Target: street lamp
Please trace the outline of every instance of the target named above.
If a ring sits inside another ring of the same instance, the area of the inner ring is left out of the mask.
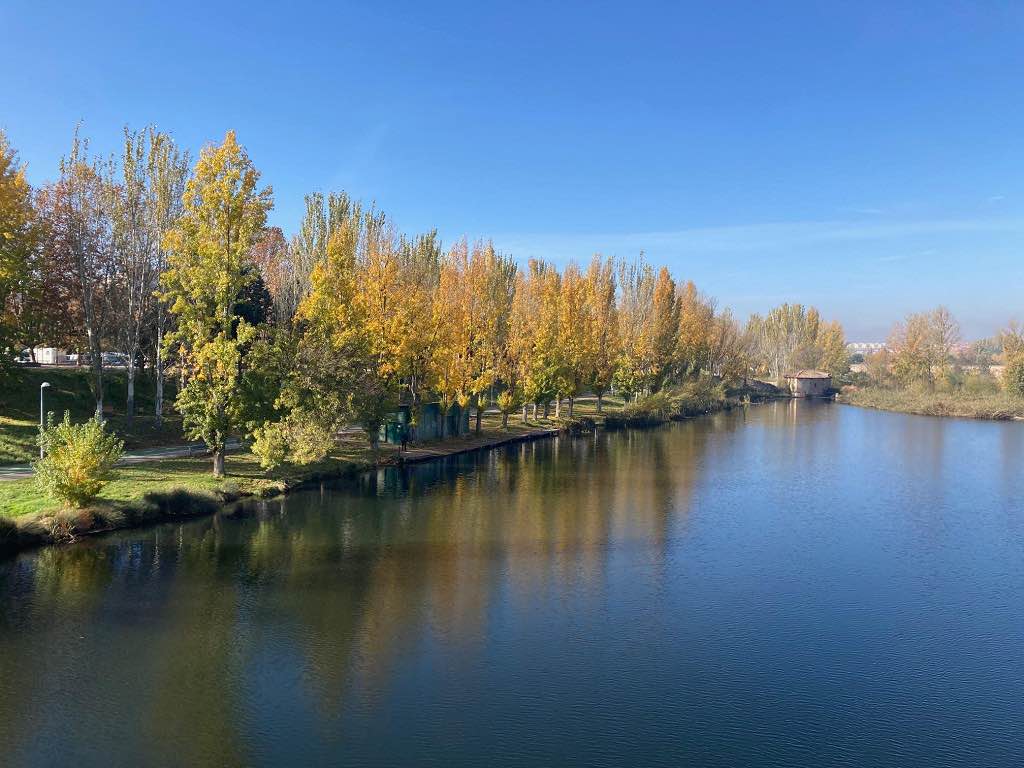
[[[44,390],[50,387],[50,382],[42,382],[40,385],[40,425],[41,435],[45,425],[44,402]],[[40,459],[44,458],[44,448],[42,442],[40,445]]]

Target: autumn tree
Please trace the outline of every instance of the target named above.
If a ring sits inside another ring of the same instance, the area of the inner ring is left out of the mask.
[[[15,152],[4,133],[0,130],[0,376],[9,362],[9,353],[16,351],[15,344],[19,337],[19,321],[15,305],[19,296],[24,301],[25,294],[29,291],[36,232],[31,189],[25,177],[24,169],[19,163]]]
[[[256,329],[238,314],[238,304],[248,283],[255,277],[256,271],[248,268],[250,248],[262,232],[272,200],[270,188],[256,189],[260,176],[232,131],[227,132],[222,145],[205,147],[185,188],[182,214],[164,240],[169,256],[168,269],[162,277],[163,297],[178,320],[178,328],[166,338],[168,346],[175,350],[186,383],[176,401],[188,437],[203,440],[212,452],[214,476],[224,475],[224,453],[228,437],[239,433],[245,423],[245,404],[241,393],[247,348],[255,338]]]
[[[362,424],[372,445],[376,448],[381,416],[380,381],[371,333],[365,315],[367,303],[359,298],[358,252],[363,233],[361,216],[356,213],[334,227],[322,259],[314,264],[310,278],[310,289],[299,305],[295,318],[299,334],[296,354],[275,404],[277,418],[257,428],[253,447],[264,466],[269,468],[286,461],[298,464],[307,464],[323,458],[333,446],[337,431],[348,423]]]
[[[293,266],[290,260],[289,245],[280,227],[267,227],[254,244],[250,254],[250,259],[259,271],[262,279],[271,297],[274,309],[273,316],[274,322],[279,326],[287,328],[291,325],[297,306],[293,293],[288,290]]]
[[[570,262],[562,272],[558,303],[558,344],[559,368],[557,382],[556,417],[560,416],[560,405],[563,398],[568,398],[568,417],[572,419],[575,399],[593,379],[594,360],[595,356],[593,326],[587,295],[586,281],[575,262]]]
[[[163,265],[160,253],[160,241],[167,221],[161,221],[164,206],[169,204],[161,197],[167,192],[161,187],[165,180],[160,174],[168,172],[163,163],[170,139],[152,128],[145,132],[132,132],[126,127],[120,163],[111,162],[106,185],[107,203],[111,224],[111,250],[114,273],[111,292],[111,310],[120,350],[126,353],[127,403],[126,408],[127,421],[130,429],[135,415],[135,387],[137,367],[144,343],[156,321],[154,295],[158,287],[160,269]]]
[[[947,307],[940,306],[931,312],[928,318],[930,362],[931,366],[939,373],[944,373],[951,365],[956,345],[960,342],[961,337],[959,324]]]
[[[714,328],[715,307],[713,302],[700,294],[692,281],[688,281],[679,291],[679,324],[676,351],[676,365],[680,374],[684,376],[694,376],[703,371],[709,371],[711,367],[712,346],[714,342],[715,326]]]
[[[708,340],[708,369],[711,374],[728,382],[746,380],[750,369],[752,354],[749,338],[727,308],[714,316]]]
[[[774,308],[763,318],[757,315],[752,316],[748,322],[748,331],[754,343],[759,367],[773,379],[777,381],[793,368],[816,367],[820,354],[817,346],[819,337],[820,315],[816,309],[798,304],[784,304]]]
[[[1000,352],[1000,358],[1003,362],[1007,362],[1011,359],[1020,355],[1024,355],[1024,327],[1016,322],[1010,322],[1007,327],[1000,332],[998,338],[998,344]]]
[[[361,393],[361,411],[359,419],[375,447],[382,422],[387,414],[397,405],[400,391],[400,367],[399,352],[406,325],[406,316],[403,311],[402,276],[400,250],[395,233],[381,213],[371,210],[353,217],[361,231],[357,247],[357,288],[354,301],[359,310],[374,375],[373,379],[366,382]]]
[[[418,423],[423,402],[435,385],[431,363],[437,341],[437,328],[433,321],[433,299],[439,283],[441,264],[441,247],[435,230],[411,239],[401,238],[398,248],[400,281],[401,331],[394,349],[397,371],[410,404],[414,425]]]
[[[848,373],[849,369],[849,357],[847,352],[845,336],[842,325],[837,321],[819,323],[815,344],[816,356],[815,367],[830,374],[834,380]]]
[[[951,364],[954,346],[959,340],[959,326],[947,308],[941,306],[932,312],[911,314],[902,322],[895,326],[889,340],[889,346],[892,351],[892,372],[896,379],[905,386],[916,383],[922,383],[934,388],[937,376],[944,374]]]
[[[627,397],[637,395],[648,390],[652,383],[652,362],[650,358],[650,350],[652,346],[653,299],[655,283],[655,276],[652,268],[644,260],[643,254],[634,262],[620,262],[618,283],[619,289],[618,309],[619,329],[619,357],[613,379],[616,390]]]
[[[508,321],[515,281],[515,265],[511,259],[496,252],[491,243],[478,242],[471,248],[464,239],[454,245],[442,262],[434,301],[433,320],[436,330],[436,343],[433,353],[433,375],[445,415],[455,403],[464,408],[477,408],[476,428],[479,432],[484,395],[496,382],[505,338],[508,332]]]
[[[927,314],[911,314],[902,322],[895,325],[890,335],[888,346],[892,351],[891,360],[892,374],[899,383],[905,386],[918,382],[926,382],[929,386],[934,383],[932,367],[932,351],[929,346],[931,333]]]
[[[513,303],[518,269],[512,258],[495,250],[492,242],[488,241],[474,248],[473,257],[474,290],[480,290],[483,300],[479,313],[481,329],[478,345],[476,373],[471,385],[471,392],[475,398],[476,416],[475,432],[480,433],[484,394],[498,384],[504,354],[509,341],[511,308]]]
[[[148,148],[148,167],[147,174],[150,184],[151,223],[155,231],[154,270],[159,276],[168,270],[169,253],[166,245],[169,233],[176,224],[182,211],[184,190],[190,163],[189,155],[177,147],[170,136],[151,127],[147,132]],[[153,311],[154,331],[154,348],[155,388],[154,409],[157,426],[161,425],[163,417],[165,376],[165,338],[169,329],[171,317],[165,302],[157,301]]]
[[[658,272],[652,296],[650,344],[648,354],[650,364],[651,390],[657,391],[663,388],[673,375],[678,339],[680,312],[676,296],[676,285],[667,268],[663,267]]]
[[[586,273],[585,284],[586,302],[590,319],[590,345],[591,357],[589,385],[597,400],[597,413],[603,413],[603,397],[611,387],[619,354],[619,330],[616,300],[615,266],[612,259],[594,256]]]
[[[99,161],[88,156],[88,141],[79,138],[76,130],[69,155],[60,160],[60,177],[41,197],[40,216],[44,234],[43,255],[46,269],[53,271],[68,299],[67,311],[77,315],[74,320],[85,337],[81,339],[88,351],[91,374],[90,381],[95,399],[96,415],[102,419],[104,394],[103,360],[104,340],[109,332],[110,306],[115,270],[111,251],[108,200],[102,167]]]

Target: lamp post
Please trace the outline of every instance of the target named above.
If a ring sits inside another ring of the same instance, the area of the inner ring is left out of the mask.
[[[50,382],[42,382],[40,385],[40,433],[45,427],[44,398],[44,393],[45,389],[50,387]],[[40,445],[40,459],[44,458],[44,448],[42,442]]]

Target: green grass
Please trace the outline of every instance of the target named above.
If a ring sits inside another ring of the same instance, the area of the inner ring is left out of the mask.
[[[106,485],[93,506],[99,509],[119,507],[140,501],[150,494],[182,490],[197,494],[244,495],[267,495],[267,491],[278,490],[318,474],[335,473],[348,467],[364,465],[372,461],[372,453],[365,441],[353,439],[342,443],[334,454],[321,462],[303,467],[286,466],[270,472],[263,470],[255,456],[248,451],[228,454],[226,460],[227,477],[220,479],[212,477],[212,466],[209,457],[163,459],[119,467],[115,471],[114,479]],[[0,517],[20,517],[25,515],[60,511],[61,505],[43,494],[33,478],[0,482]]]
[[[98,510],[115,509],[141,502],[148,495],[183,491],[198,495],[222,496],[248,495],[263,496],[280,491],[318,475],[332,475],[370,465],[378,460],[385,460],[397,454],[397,447],[384,445],[375,458],[366,440],[355,434],[344,439],[330,457],[314,464],[303,466],[284,466],[269,472],[262,469],[256,457],[248,451],[227,454],[226,463],[227,478],[213,478],[211,460],[207,457],[164,459],[117,467],[113,480],[107,484],[92,507]],[[62,506],[43,494],[33,478],[0,482],[0,517],[13,518],[59,512]],[[487,414],[484,418],[482,435],[476,436],[472,431],[467,435],[442,441],[425,442],[412,446],[451,452],[485,445],[498,438],[527,433],[539,427],[558,426],[552,421],[524,424],[510,421],[508,430],[500,430],[500,415]]]
[[[962,391],[946,392],[909,389],[892,389],[877,387],[867,387],[859,389],[845,388],[840,397],[840,402],[865,407],[923,415],[1001,420],[1024,417],[1024,400],[1012,397],[1002,392],[974,392]]]
[[[0,464],[26,463],[36,455],[39,414],[39,385],[45,381],[51,384],[45,395],[45,408],[59,420],[65,411],[70,411],[73,420],[80,421],[90,418],[95,408],[95,400],[90,389],[88,370],[71,367],[63,368],[16,368],[11,379],[5,380],[0,388]],[[105,372],[105,408],[109,425],[125,442],[127,448],[132,449],[183,443],[179,417],[171,412],[165,416],[163,426],[157,429],[153,413],[155,389],[154,380],[148,372],[136,380],[136,417],[132,429],[128,431],[125,413],[127,384],[124,370],[112,369]],[[165,412],[171,411],[174,395],[173,382],[169,382],[165,390]]]

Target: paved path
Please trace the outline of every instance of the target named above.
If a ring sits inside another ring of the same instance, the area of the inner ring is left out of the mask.
[[[205,444],[201,442],[196,442],[183,445],[156,448],[126,452],[118,462],[119,466],[131,465],[159,459],[187,457],[202,454],[207,450]],[[33,471],[30,465],[9,465],[0,467],[0,482],[27,478],[33,476]],[[229,450],[240,447],[241,443],[237,440],[230,440],[225,444]]]

